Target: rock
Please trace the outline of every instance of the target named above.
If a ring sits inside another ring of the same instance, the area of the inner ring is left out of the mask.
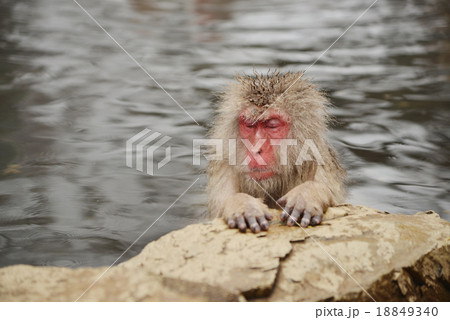
[[[37,267],[25,265],[17,265],[0,269],[0,301],[75,301],[80,297],[79,301],[239,301],[239,296],[231,294],[220,288],[214,288],[208,285],[196,283],[154,275],[143,267],[123,273],[123,268],[119,266],[110,268],[99,281],[92,285],[108,268],[87,268],[73,269],[57,267]]]
[[[439,218],[438,214],[431,211],[418,213],[414,215],[392,214],[361,206],[343,205],[328,210],[322,225],[305,229],[283,226],[279,220],[273,222],[268,232],[242,234],[235,229],[230,229],[219,219],[203,224],[191,225],[181,230],[172,232],[147,245],[139,255],[117,266],[110,268],[87,268],[73,269],[53,267],[12,266],[0,269],[0,301],[73,301],[82,295],[79,301],[342,301],[450,301],[450,223]]]

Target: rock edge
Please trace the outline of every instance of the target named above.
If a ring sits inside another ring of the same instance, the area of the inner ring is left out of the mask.
[[[108,270],[104,267],[74,269],[58,267],[37,267],[25,265],[15,265],[0,269],[0,301],[110,301],[374,301],[450,301],[450,223],[439,218],[438,214],[432,211],[420,212],[413,215],[391,214],[370,208],[345,204],[328,210],[321,226],[304,228],[287,227],[277,220],[272,223],[269,231],[256,234],[239,232],[235,229],[229,229],[219,218],[207,223],[191,225],[168,234],[148,244],[139,255]],[[92,285],[103,273],[102,277]]]

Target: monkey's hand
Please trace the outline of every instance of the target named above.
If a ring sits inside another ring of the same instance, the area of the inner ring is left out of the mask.
[[[280,216],[281,220],[286,222],[289,227],[300,222],[301,227],[313,226],[321,223],[323,215],[327,208],[334,205],[333,197],[330,189],[324,183],[313,181],[307,181],[290,190],[287,194],[280,198],[277,202],[284,209]]]
[[[269,209],[265,203],[261,200],[244,193],[237,193],[227,199],[223,213],[223,217],[230,228],[237,228],[242,232],[246,232],[246,228],[250,228],[253,233],[257,233],[262,230],[267,231],[269,227],[268,221],[272,220],[273,216],[269,213]]]

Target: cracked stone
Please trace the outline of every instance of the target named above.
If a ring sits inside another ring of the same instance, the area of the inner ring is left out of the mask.
[[[287,227],[278,220],[273,221],[269,231],[258,234],[242,233],[228,227],[219,219],[208,223],[191,225],[183,229],[172,232],[148,244],[140,254],[126,262],[112,268],[81,297],[81,301],[332,301],[404,301],[450,301],[450,223],[439,218],[438,214],[431,211],[420,212],[414,215],[392,214],[365,207],[345,204],[328,210],[322,225],[303,229],[296,227]],[[75,301],[107,268],[84,268],[74,269],[55,267],[38,267],[18,265],[0,269],[0,301]]]

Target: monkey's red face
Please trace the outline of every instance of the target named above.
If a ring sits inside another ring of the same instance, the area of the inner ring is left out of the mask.
[[[290,125],[288,117],[270,109],[263,118],[255,122],[254,118],[248,116],[251,110],[248,108],[242,112],[239,118],[239,128],[240,136],[246,146],[246,159],[245,163],[248,167],[248,173],[251,178],[258,180],[268,179],[276,173],[275,169],[278,164],[278,160],[275,154],[274,146],[270,141],[275,140],[284,139],[288,137]]]

